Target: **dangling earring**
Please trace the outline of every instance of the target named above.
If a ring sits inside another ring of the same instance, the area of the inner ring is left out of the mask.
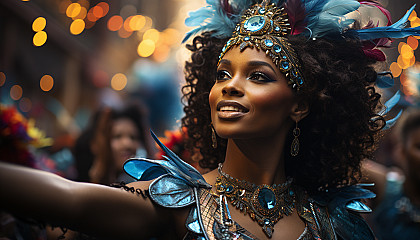
[[[291,145],[291,152],[290,152],[293,157],[297,156],[299,152],[300,145],[299,140],[298,138],[300,134],[300,130],[297,125],[298,123],[296,120],[296,125],[293,131],[294,138]]]
[[[216,133],[214,129],[213,125],[211,122],[212,137],[212,146],[215,150],[217,147],[217,142]]]

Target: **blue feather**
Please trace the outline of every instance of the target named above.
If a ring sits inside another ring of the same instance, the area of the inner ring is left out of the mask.
[[[389,99],[389,100],[385,102],[384,107],[378,114],[382,116],[386,115],[399,101],[401,96],[400,91],[397,91],[394,95],[394,96]]]
[[[413,11],[416,5],[413,5],[402,18],[395,23],[390,26],[373,28],[364,29],[356,30],[352,30],[350,31],[355,32],[358,37],[362,40],[368,40],[382,38],[403,38],[414,35],[420,36],[420,27],[410,28],[404,28],[412,11]]]
[[[391,72],[381,72],[383,73],[378,73],[376,81],[376,85],[380,88],[389,88],[393,86],[394,84],[394,80]]]
[[[240,18],[240,14],[251,5],[255,3],[255,0],[239,0],[230,2],[233,12],[229,17],[224,11],[219,0],[207,0],[206,2],[208,5],[197,10],[189,13],[189,17],[185,21],[185,25],[192,27],[197,27],[196,28],[188,32],[184,38],[182,42],[183,43],[191,37],[196,34],[200,32],[209,31],[213,32],[213,37],[223,38],[227,38],[231,36],[236,25]]]
[[[359,1],[351,0],[316,0],[314,1],[309,1],[305,3],[305,8],[308,14],[306,21],[309,23],[307,27],[312,34],[311,38],[312,37],[321,37],[327,35],[336,33],[340,33],[347,27],[355,21],[351,19],[343,19],[343,16],[348,13],[352,12],[358,9],[360,5]]]
[[[402,113],[402,110],[400,110],[396,117],[395,117],[391,119],[386,121],[386,124],[384,128],[382,129],[385,130],[391,128],[394,124],[395,126],[396,121],[398,120]]]

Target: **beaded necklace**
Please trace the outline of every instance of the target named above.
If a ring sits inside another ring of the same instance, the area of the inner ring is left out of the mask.
[[[291,186],[293,179],[288,179],[284,184],[265,185],[256,185],[247,181],[234,178],[222,171],[222,164],[219,164],[218,170],[220,175],[216,180],[216,191],[221,196],[225,196],[230,202],[235,207],[245,214],[247,214],[262,227],[262,229],[267,236],[271,239],[274,229],[274,225],[284,216],[289,216],[295,208],[295,194]]]

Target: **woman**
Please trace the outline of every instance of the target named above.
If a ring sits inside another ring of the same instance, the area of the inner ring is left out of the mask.
[[[153,156],[152,143],[148,133],[148,125],[146,121],[146,112],[143,106],[139,104],[129,103],[120,107],[106,107],[99,110],[94,114],[90,125],[81,135],[76,142],[74,150],[79,176],[79,181],[85,181],[109,185],[111,183],[123,181],[128,182],[132,180],[123,172],[122,165],[129,158],[133,157],[137,154],[148,157]]]
[[[6,165],[1,165],[0,192],[14,197],[1,200],[4,206],[14,213],[56,223],[104,238],[117,239],[177,238],[198,239],[374,239],[371,231],[357,212],[369,211],[359,200],[373,195],[356,185],[360,174],[360,162],[374,142],[374,136],[385,124],[383,117],[377,114],[380,95],[373,88],[377,75],[370,64],[376,62],[364,54],[360,40],[349,36],[356,36],[360,39],[368,39],[369,31],[344,31],[352,21],[344,21],[341,16],[358,8],[360,4],[355,1],[327,1],[313,2],[287,1],[285,8],[265,2],[255,5],[245,1],[209,1],[212,5],[192,14],[188,23],[200,25],[193,33],[203,30],[211,31],[196,37],[188,48],[193,51],[191,62],[186,64],[187,84],[184,90],[186,116],[182,122],[189,130],[190,149],[199,148],[202,155],[202,167],[218,168],[202,176],[193,168],[183,162],[162,145],[168,160],[131,159],[125,163],[124,170],[139,181],[125,187],[133,193],[124,194],[119,190],[91,184],[74,183],[54,176]],[[221,14],[225,23],[202,16],[216,16]],[[340,10],[334,17],[330,14],[331,4]],[[45,212],[45,196],[49,200],[48,207],[56,211]],[[31,195],[31,206],[22,202]],[[378,53],[366,47],[366,53]],[[7,181],[13,181],[13,186],[8,186]]]

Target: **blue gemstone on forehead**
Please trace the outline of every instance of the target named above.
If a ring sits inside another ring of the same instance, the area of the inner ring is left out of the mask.
[[[290,69],[289,68],[289,62],[285,61],[283,61],[281,65],[284,70]]]
[[[282,52],[281,51],[281,46],[277,45],[273,45],[275,46],[273,48],[276,53]]]
[[[245,41],[249,41],[250,39],[249,35],[248,37],[247,35],[244,39]]]
[[[244,23],[244,26],[245,30],[253,32],[261,30],[264,26],[265,22],[265,20],[263,16],[254,16],[250,18]]]
[[[264,44],[268,47],[274,46],[273,45],[273,41],[269,39],[265,39],[264,42]]]
[[[276,205],[276,200],[274,192],[270,189],[266,188],[262,188],[259,193],[258,196],[258,200],[261,206],[266,209],[271,209],[275,207]]]

